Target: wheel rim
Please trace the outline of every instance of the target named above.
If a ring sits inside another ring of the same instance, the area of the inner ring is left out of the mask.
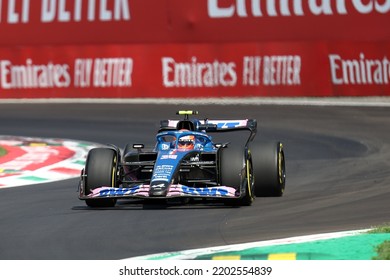
[[[246,161],[246,171],[247,183],[249,195],[252,201],[253,201],[254,197],[255,197],[254,192],[254,187],[253,168],[251,158],[250,151],[248,151],[248,158]]]
[[[115,182],[116,164],[117,160],[116,155],[113,160],[112,177],[111,175],[112,179],[111,177],[112,182],[111,183],[111,187],[115,187]]]
[[[278,175],[279,183],[282,188],[281,190],[283,193],[284,189],[286,175],[285,170],[285,162],[283,149],[283,145],[281,144],[279,145],[278,158]]]

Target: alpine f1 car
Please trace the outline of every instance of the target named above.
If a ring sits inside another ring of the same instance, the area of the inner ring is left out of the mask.
[[[240,206],[246,206],[251,205],[255,198],[261,196],[282,196],[285,188],[286,176],[284,151],[281,143],[272,141],[253,141],[257,131],[257,123],[256,119],[229,120],[189,119],[193,115],[197,115],[197,111],[180,111],[176,113],[185,117],[181,120],[162,120],[156,138],[156,145],[148,150],[143,144],[127,144],[123,151],[113,145],[91,149],[88,154],[85,166],[81,173],[79,188],[79,199],[84,200],[89,207],[114,207],[118,199],[162,200],[166,201],[178,200],[188,202],[202,200],[200,201],[218,200],[227,205]],[[230,143],[214,143],[210,134],[228,131],[249,131],[249,136],[243,145],[234,145]]]

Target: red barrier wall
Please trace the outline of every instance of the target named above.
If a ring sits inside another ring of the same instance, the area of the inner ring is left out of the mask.
[[[390,95],[390,0],[166,0],[2,0],[0,4],[0,98],[27,98],[160,97],[280,96],[345,96]]]

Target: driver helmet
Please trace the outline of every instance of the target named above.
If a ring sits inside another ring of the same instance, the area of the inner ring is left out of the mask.
[[[193,135],[187,135],[180,138],[179,137],[178,144],[178,149],[185,150],[190,150],[194,149],[195,143],[195,136]]]

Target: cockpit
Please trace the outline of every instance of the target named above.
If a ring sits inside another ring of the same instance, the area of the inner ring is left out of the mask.
[[[180,130],[178,131],[170,131],[159,133],[157,136],[157,141],[156,150],[161,151],[174,149],[183,151],[192,150],[196,150],[213,149],[213,144],[211,140],[211,137],[204,134],[187,130]]]

